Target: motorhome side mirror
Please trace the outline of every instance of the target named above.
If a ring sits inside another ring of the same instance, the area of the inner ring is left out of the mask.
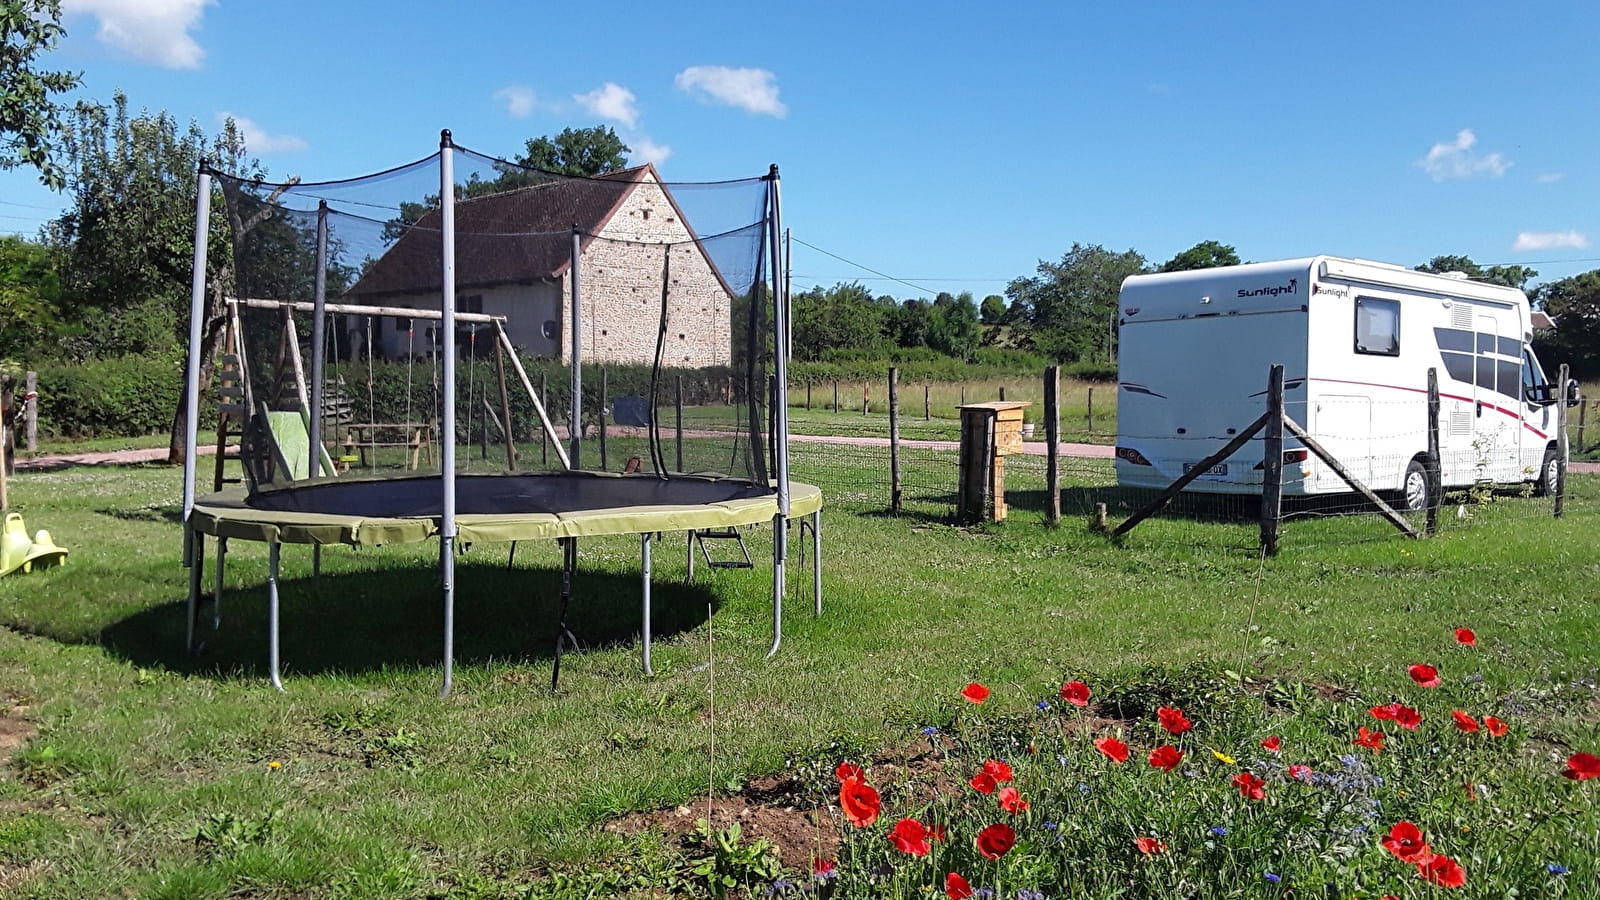
[[[1579,382],[1575,379],[1569,379],[1566,385],[1566,404],[1569,408],[1577,406],[1581,402],[1581,398]]]

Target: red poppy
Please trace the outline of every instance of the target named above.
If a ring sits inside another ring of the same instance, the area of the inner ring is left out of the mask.
[[[1384,734],[1380,731],[1370,731],[1364,726],[1359,726],[1358,731],[1358,736],[1352,740],[1352,744],[1370,749],[1376,754],[1383,752]]]
[[[1151,751],[1148,758],[1149,764],[1153,767],[1169,772],[1173,771],[1185,755],[1175,747],[1168,745],[1163,745]]]
[[[1141,854],[1150,855],[1158,854],[1162,852],[1167,848],[1166,844],[1150,837],[1137,837],[1135,840],[1135,846]]]
[[[1394,703],[1395,709],[1394,722],[1409,730],[1416,730],[1422,720],[1419,712],[1412,708]]]
[[[1476,642],[1476,638],[1474,633],[1471,629],[1465,628],[1457,628],[1455,631],[1455,638],[1459,644],[1467,646],[1475,646]]]
[[[838,780],[842,782],[853,778],[860,781],[865,781],[865,773],[863,769],[853,763],[846,761],[842,761],[837,767],[835,773]]]
[[[991,759],[986,761],[983,766],[983,772],[991,776],[997,782],[1008,782],[1014,779],[1012,768],[1007,763]]]
[[[818,876],[827,877],[836,872],[837,866],[835,861],[830,860],[820,857],[813,857],[812,864],[813,873]]]
[[[1463,711],[1456,710],[1451,713],[1457,728],[1464,732],[1471,733],[1476,732],[1480,730],[1480,725],[1474,718]]]
[[[1483,722],[1484,726],[1491,736],[1496,737],[1500,737],[1506,734],[1508,730],[1508,726],[1504,722],[1493,716],[1485,716]]]
[[[997,787],[996,781],[991,775],[986,772],[979,772],[973,776],[969,783],[972,788],[982,794],[993,794]]]
[[[1462,866],[1454,860],[1444,856],[1434,856],[1426,861],[1417,861],[1418,874],[1429,882],[1448,888],[1462,887],[1466,884],[1465,872]]]
[[[1289,766],[1288,773],[1291,778],[1302,782],[1309,783],[1312,781],[1313,771],[1308,765],[1298,764]]]
[[[1082,681],[1072,681],[1063,685],[1060,690],[1060,696],[1065,701],[1079,707],[1086,707],[1090,698],[1091,693],[1090,688]]]
[[[996,823],[988,826],[981,830],[975,839],[975,844],[980,854],[989,859],[997,859],[1005,855],[1015,844],[1015,832],[1010,826],[1002,823]]]
[[[1264,780],[1248,772],[1243,772],[1232,779],[1232,783],[1240,792],[1243,797],[1257,800],[1264,799]]]
[[[944,891],[951,900],[964,900],[973,896],[974,892],[969,883],[964,877],[957,873],[953,872],[947,874]]]
[[[844,780],[841,786],[840,795],[840,806],[847,819],[857,827],[869,827],[877,820],[881,807],[881,800],[876,790],[859,779]]]
[[[1376,719],[1394,721],[1398,714],[1398,710],[1402,707],[1397,703],[1392,703],[1385,705],[1369,707],[1369,714]]]
[[[1423,688],[1437,688],[1441,682],[1436,668],[1425,664],[1414,664],[1408,667],[1408,672],[1413,681]]]
[[[1409,821],[1400,821],[1392,827],[1388,835],[1381,839],[1382,846],[1400,860],[1410,863],[1416,863],[1431,857],[1429,846],[1419,828]]]
[[[1093,743],[1097,750],[1118,764],[1124,763],[1128,757],[1129,751],[1126,744],[1113,737],[1096,738]]]
[[[961,694],[965,699],[974,704],[980,704],[984,702],[990,694],[990,689],[979,683],[970,683],[963,688]]]
[[[1577,753],[1570,757],[1567,763],[1567,769],[1562,773],[1564,777],[1580,781],[1600,777],[1600,757],[1587,753]]]
[[[1159,721],[1162,727],[1174,735],[1180,735],[1193,727],[1192,723],[1180,709],[1168,707],[1160,707],[1157,711]]]
[[[1030,804],[1020,797],[1020,791],[1010,786],[1000,789],[998,798],[999,806],[1006,812],[1014,815],[1026,811],[1030,808]]]
[[[1281,740],[1278,736],[1273,735],[1262,741],[1260,746],[1272,753],[1278,753],[1281,749]]]
[[[889,840],[901,851],[912,856],[926,856],[931,850],[930,840],[931,834],[923,823],[913,818],[901,818],[888,835]]]

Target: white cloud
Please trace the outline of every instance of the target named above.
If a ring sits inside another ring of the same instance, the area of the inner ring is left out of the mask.
[[[1512,252],[1542,251],[1557,249],[1584,249],[1590,246],[1590,241],[1585,235],[1575,230],[1561,232],[1523,232],[1519,233],[1512,247]]]
[[[1539,174],[1535,179],[1538,184],[1549,184],[1559,181],[1564,177],[1564,173],[1558,172],[1549,172]]]
[[[774,73],[763,69],[716,66],[690,66],[676,75],[674,83],[677,88],[705,100],[743,109],[751,113],[784,118],[788,108],[780,101]]]
[[[199,69],[205,52],[189,33],[198,26],[205,8],[215,0],[63,0],[62,8],[65,15],[82,14],[95,16],[99,23],[97,39],[102,43],[122,51],[139,60],[174,69]]]
[[[641,138],[628,141],[632,154],[634,162],[658,164],[662,163],[671,156],[672,150],[670,146],[656,143],[646,138]]]
[[[222,111],[217,117],[220,123],[231,118],[250,152],[264,154],[301,152],[308,149],[308,143],[300,137],[289,135],[271,135],[251,119]]]
[[[635,102],[635,95],[629,90],[614,83],[608,82],[601,87],[586,94],[574,95],[573,99],[590,114],[618,122],[630,128],[634,126],[639,115]]]
[[[1479,175],[1501,176],[1513,164],[1497,152],[1484,155],[1475,155],[1471,152],[1477,141],[1472,129],[1461,129],[1452,143],[1436,143],[1418,164],[1437,182],[1455,178],[1467,178]]]
[[[510,85],[496,91],[492,97],[505,102],[508,116],[519,119],[528,117],[532,112],[536,104],[536,95],[532,88],[518,85]]]

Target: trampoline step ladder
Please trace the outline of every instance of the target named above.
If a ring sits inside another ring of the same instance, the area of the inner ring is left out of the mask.
[[[221,491],[225,484],[242,483],[243,478],[224,476],[226,461],[240,459],[241,447],[234,446],[230,451],[229,440],[235,437],[241,438],[248,412],[246,404],[246,394],[242,364],[238,354],[229,352],[222,356],[220,369],[217,374],[219,384],[216,389],[219,405],[215,459],[214,490]]]
[[[695,539],[708,566],[712,568],[735,569],[748,569],[754,566],[747,546],[737,528],[729,527],[724,529],[697,530],[693,532]],[[733,540],[742,558],[714,559],[706,543],[707,540],[716,541]]]

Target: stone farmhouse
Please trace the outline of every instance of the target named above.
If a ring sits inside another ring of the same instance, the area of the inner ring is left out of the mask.
[[[695,238],[695,233],[654,168],[648,164],[589,179],[564,179],[455,203],[457,311],[506,316],[506,330],[513,344],[528,354],[570,361],[571,283],[571,237],[574,224],[583,234],[580,245],[581,354],[584,362],[649,363],[655,359],[665,272],[668,333],[661,361],[674,368],[730,365],[733,293]],[[378,259],[344,295],[348,302],[391,307],[438,308],[441,287],[440,212],[428,212]],[[375,316],[371,318],[373,355],[390,358],[429,353],[438,345],[429,320],[406,321]],[[365,348],[367,320],[351,317],[350,347]],[[470,327],[458,324],[458,344]],[[477,347],[480,353],[493,352],[486,340]]]

